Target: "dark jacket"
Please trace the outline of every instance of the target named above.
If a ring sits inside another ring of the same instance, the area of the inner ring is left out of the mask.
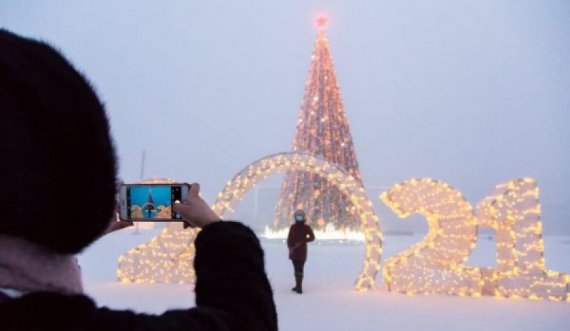
[[[303,222],[297,222],[290,227],[287,240],[287,244],[289,249],[289,259],[296,261],[306,261],[307,257],[307,243],[315,240],[315,237],[311,227],[307,225]]]
[[[93,300],[83,295],[68,295],[46,292],[31,293],[17,299],[0,298],[0,330],[5,331],[28,330],[49,330],[68,331],[72,330],[113,331],[154,330],[158,331],[181,330],[190,331],[213,330],[277,330],[277,317],[271,288],[265,273],[263,253],[258,240],[253,232],[245,226],[235,222],[218,222],[207,226],[200,233],[195,241],[196,255],[194,263],[196,271],[196,308],[181,310],[171,310],[159,315],[139,314],[129,310],[114,310],[103,307],[99,309]]]

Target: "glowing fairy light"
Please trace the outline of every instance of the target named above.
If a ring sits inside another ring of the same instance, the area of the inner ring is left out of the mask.
[[[488,268],[484,274],[487,287],[493,289],[493,295],[504,297],[539,299],[548,299],[558,301],[567,300],[570,275],[545,269],[544,247],[540,212],[539,191],[536,182],[532,179],[527,178],[512,181],[498,185],[492,194],[478,203],[477,212],[481,226],[493,228],[496,232],[497,250],[497,267],[493,269]]]
[[[182,222],[169,222],[166,227],[157,237],[153,238],[148,242],[130,250],[120,257],[118,263],[117,277],[120,282],[127,283],[190,283],[194,282],[195,276],[193,267],[194,253],[194,247],[193,242],[198,232],[190,228],[184,230]],[[176,182],[171,179],[156,178],[143,181],[142,184],[170,184]]]
[[[384,279],[389,290],[412,294],[442,293],[477,296],[484,294],[512,298],[547,299],[557,301],[569,300],[570,275],[545,269],[544,249],[538,189],[535,181],[527,178],[511,181],[497,186],[495,192],[478,203],[476,216],[472,207],[457,190],[445,183],[430,179],[413,179],[393,186],[380,197],[389,207],[401,217],[406,217],[412,213],[419,213],[427,218],[429,229],[425,239],[386,261],[383,271]],[[478,226],[489,227],[496,231],[497,245],[497,268],[476,268],[465,263],[476,243]]]
[[[181,222],[172,222],[156,237],[152,239],[147,243],[130,250],[119,258],[119,267],[117,271],[117,277],[120,282],[129,283],[194,283],[195,275],[193,267],[194,253],[194,247],[193,242],[198,231],[189,228],[184,230]]]

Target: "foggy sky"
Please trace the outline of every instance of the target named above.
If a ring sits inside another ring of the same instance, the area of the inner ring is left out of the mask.
[[[23,35],[43,39],[58,47],[90,79],[107,107],[120,160],[120,176],[127,181],[139,180],[142,150],[146,151],[145,177],[170,177],[178,181],[200,181],[206,199],[212,202],[227,180],[252,161],[290,148],[316,33],[313,20],[318,13],[327,13],[331,20],[327,32],[364,183],[368,187],[386,187],[412,177],[429,177],[443,180],[456,187],[474,204],[492,191],[497,183],[520,177],[536,177],[540,188],[545,233],[570,233],[570,131],[570,2],[564,0],[390,1],[146,1],[35,1],[1,0],[0,5],[0,26]],[[369,191],[385,229],[425,227],[425,221],[399,220],[378,201],[379,189]],[[270,219],[254,220],[263,225],[272,223]],[[274,178],[267,185],[279,185],[279,180]]]

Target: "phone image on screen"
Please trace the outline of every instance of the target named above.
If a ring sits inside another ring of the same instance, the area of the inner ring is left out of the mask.
[[[185,200],[187,196],[189,185],[185,184],[123,184],[120,188],[119,196],[120,216],[121,220],[136,221],[181,221],[182,217],[177,213],[172,210],[172,204]]]

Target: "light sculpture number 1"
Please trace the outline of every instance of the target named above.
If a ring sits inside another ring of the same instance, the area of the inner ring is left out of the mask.
[[[532,178],[513,181],[498,185],[495,191],[488,197],[479,202],[477,209],[479,220],[481,226],[493,228],[496,233],[497,253],[497,269],[482,269],[486,285],[493,289],[496,296],[509,297],[523,297],[535,299],[568,300],[570,276],[566,274],[546,269],[544,254],[544,245],[542,235],[542,225],[540,215],[539,191],[536,183]]]

